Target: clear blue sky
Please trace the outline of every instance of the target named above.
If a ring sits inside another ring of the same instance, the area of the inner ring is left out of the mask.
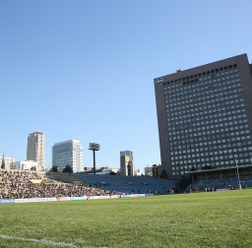
[[[132,150],[134,155],[134,165],[142,170],[145,166],[160,162],[159,144],[153,78],[176,72],[177,69],[186,69],[243,53],[247,53],[252,64],[252,0],[205,0],[183,0],[179,1],[159,0],[129,0],[125,1],[111,0],[21,0],[0,0],[0,75],[1,91],[0,104],[1,108],[0,151],[4,151],[5,156],[14,156],[16,160],[26,159],[27,134],[36,131],[43,131],[46,137],[46,163],[51,166],[51,152],[53,143],[71,139],[79,139],[84,147],[84,166],[92,166],[92,154],[88,149],[89,142],[99,142],[102,148],[97,154],[97,166],[119,167],[120,150]]]

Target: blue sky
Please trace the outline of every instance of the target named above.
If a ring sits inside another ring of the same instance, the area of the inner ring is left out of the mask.
[[[247,52],[252,63],[252,34],[251,30],[252,18],[252,0],[213,0],[209,1],[191,0],[170,1],[166,0],[129,0],[125,1],[111,0],[67,0],[29,0],[0,0],[0,75],[1,91],[0,104],[2,111],[0,134],[0,151],[4,151],[5,156],[14,156],[16,160],[26,159],[27,134],[36,131],[43,131],[46,137],[46,163],[51,166],[51,151],[54,143],[71,139],[79,139],[84,147],[84,166],[92,166],[92,154],[88,149],[89,142],[97,142],[102,146],[96,157],[97,166],[119,167],[120,150],[133,150],[135,168],[143,169],[145,166],[160,162],[159,144],[153,78],[176,72],[177,69],[186,69]]]

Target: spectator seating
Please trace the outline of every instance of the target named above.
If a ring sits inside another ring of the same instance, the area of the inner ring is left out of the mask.
[[[89,196],[98,196],[120,194],[120,192],[109,191],[87,186],[74,184],[68,180],[68,183],[64,183],[56,181],[49,179],[46,175],[42,176],[37,174],[36,172],[22,171],[14,171],[0,170],[0,198],[16,199],[31,198],[70,197]]]
[[[0,198],[18,199],[29,198],[61,197],[92,196],[123,194],[146,194],[151,193],[162,194],[166,194],[174,190],[175,184],[172,180],[159,179],[147,176],[133,176],[103,175],[98,175],[79,173],[55,173],[51,172],[44,174],[36,172],[8,170],[0,170]]]
[[[187,188],[186,192],[195,191],[195,187],[199,189],[199,191],[206,191],[206,189],[212,190],[231,189],[238,189],[239,187],[239,182],[237,178],[233,177],[228,177],[230,178],[217,179],[203,180],[199,180],[192,184]],[[240,176],[240,181],[242,188],[252,187],[252,176],[242,176],[241,178]]]
[[[149,176],[131,176],[109,175],[90,174],[78,173],[72,174],[79,180],[84,182],[87,184],[106,190],[118,191],[131,194],[132,193],[137,193],[144,194],[152,192],[153,193],[163,194],[168,193],[170,189],[174,189],[176,186],[174,182],[170,180],[154,178]]]

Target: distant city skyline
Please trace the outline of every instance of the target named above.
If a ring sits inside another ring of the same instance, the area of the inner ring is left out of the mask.
[[[52,164],[48,164],[45,160],[44,155],[44,150],[46,146],[46,144],[45,133],[40,131],[36,131],[31,133],[30,133],[27,138],[27,147],[26,154],[25,158],[21,158],[20,162],[21,161],[24,160],[30,161],[34,161],[38,162],[38,167],[44,167],[40,165],[43,165],[46,167],[50,167],[53,166],[53,155],[51,152],[52,160]],[[116,168],[120,169],[121,165],[121,158],[124,153],[129,157],[127,159],[131,158],[132,161],[133,159],[133,152],[131,151],[126,150],[124,151],[117,151],[120,152],[120,157],[118,154],[118,164],[117,166],[105,165],[99,165],[97,169],[102,167],[107,166],[110,168]],[[53,149],[56,146],[63,144],[67,144],[71,143],[76,144],[76,142],[81,145],[81,149],[83,154],[83,146],[80,142],[79,140],[73,139],[67,139],[69,140],[55,142],[51,148]],[[81,167],[92,167],[92,164],[86,165],[83,158],[82,157],[82,162],[80,162],[84,165]],[[133,165],[132,170],[133,173],[136,170]],[[10,157],[4,157],[9,159]],[[81,156],[84,157],[84,154]],[[88,150],[85,152],[89,152]]]
[[[1,30],[0,49],[0,70],[1,94],[0,103],[3,114],[0,131],[0,151],[4,151],[6,156],[13,157],[18,161],[26,158],[27,134],[40,129],[46,135],[45,157],[46,165],[52,165],[51,149],[54,143],[61,140],[76,139],[82,141],[84,156],[84,167],[92,166],[92,153],[88,149],[90,142],[96,142],[102,146],[96,156],[96,166],[120,167],[119,152],[125,150],[134,151],[134,168],[143,170],[145,166],[161,163],[158,135],[157,117],[153,79],[162,75],[174,73],[179,69],[189,68],[241,54],[247,53],[251,62],[252,50],[251,13],[252,1],[220,0],[217,4],[212,1],[169,1],[165,0],[153,1],[149,0],[127,1],[71,1],[67,0],[53,1],[11,0],[13,1],[0,1],[0,26]]]

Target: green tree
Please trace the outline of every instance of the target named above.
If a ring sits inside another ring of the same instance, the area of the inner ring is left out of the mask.
[[[163,169],[160,175],[160,178],[165,179],[169,178],[168,177],[167,174],[168,173],[164,170]]]
[[[52,166],[51,171],[54,172],[58,172],[58,167],[56,166]]]
[[[72,165],[71,167],[68,163],[65,168],[64,167],[63,172],[73,173]]]
[[[15,169],[14,163],[12,158],[12,161],[10,165],[10,169]]]
[[[1,169],[5,169],[5,160],[3,155],[2,160]]]

